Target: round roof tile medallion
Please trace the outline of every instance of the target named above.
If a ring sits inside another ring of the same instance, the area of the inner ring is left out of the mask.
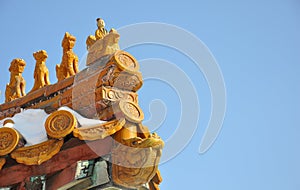
[[[48,135],[53,138],[59,139],[64,137],[71,133],[76,126],[77,128],[77,121],[74,115],[68,111],[64,110],[54,111],[50,116],[49,115],[45,122],[45,128]]]
[[[19,133],[15,130],[16,129],[6,127],[2,127],[1,129],[0,127],[0,156],[2,156],[6,155],[10,153],[15,149],[18,144],[20,137]]]
[[[138,123],[142,122],[144,118],[144,114],[141,108],[136,104],[132,102],[122,101],[119,102],[119,107],[120,109],[124,114],[127,120],[134,123]]]
[[[127,52],[123,51],[118,51],[114,54],[113,58],[115,62],[115,63],[121,70],[133,73],[135,73],[139,71],[139,65],[136,59],[131,55]]]

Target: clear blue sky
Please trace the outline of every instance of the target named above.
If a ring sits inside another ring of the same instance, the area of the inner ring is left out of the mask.
[[[128,1],[54,1],[20,1],[0,1],[0,21],[1,25],[0,46],[0,88],[2,92],[0,102],[4,101],[5,86],[9,79],[8,67],[12,59],[19,57],[25,59],[27,65],[23,74],[27,82],[27,92],[33,87],[33,73],[35,62],[31,53],[44,48],[49,56],[47,63],[51,75],[50,82],[56,83],[55,64],[60,63],[62,51],[60,43],[65,32],[69,32],[77,37],[77,43],[74,50],[81,59],[86,52],[85,40],[88,35],[93,34],[96,28],[95,18],[100,17],[105,19],[108,29],[113,27],[117,29],[132,24],[144,22],[159,22],[178,26],[188,31],[205,43],[217,61],[224,78],[227,93],[226,100],[227,108],[222,130],[212,147],[205,154],[198,154],[199,146],[210,118],[211,102],[210,86],[208,85],[203,73],[196,70],[192,61],[174,49],[156,44],[135,46],[127,50],[139,60],[154,58],[166,60],[184,71],[189,78],[196,91],[200,105],[199,123],[195,126],[178,126],[182,114],[180,105],[181,97],[175,92],[182,89],[175,89],[160,80],[147,80],[139,93],[139,100],[148,120],[151,114],[148,110],[148,106],[152,100],[159,99],[165,105],[166,117],[161,126],[152,129],[160,134],[167,143],[178,127],[196,128],[196,132],[185,149],[173,158],[159,166],[164,180],[161,186],[162,190],[198,189],[209,190],[300,190],[300,184],[300,34],[300,2],[296,0],[284,0],[206,1],[160,1],[156,0],[143,2],[134,0]],[[195,110],[189,109],[191,116]]]

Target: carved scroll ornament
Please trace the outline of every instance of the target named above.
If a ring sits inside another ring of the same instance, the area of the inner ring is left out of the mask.
[[[121,119],[123,120],[113,120],[105,123],[98,126],[92,127],[83,127],[74,129],[73,133],[75,137],[77,137],[81,140],[93,140],[102,139],[113,134],[118,131],[123,127],[125,123],[125,119]]]
[[[59,152],[63,144],[63,140],[60,140],[52,139],[36,145],[25,147],[20,148],[16,150],[11,153],[11,157],[15,159],[18,163],[22,163],[26,165],[39,165],[46,161],[50,159]]]

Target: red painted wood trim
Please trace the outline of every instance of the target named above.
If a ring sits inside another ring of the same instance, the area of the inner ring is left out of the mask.
[[[27,177],[54,173],[64,169],[70,166],[76,162],[80,160],[88,160],[97,158],[101,156],[109,154],[111,152],[112,144],[112,137],[108,137],[102,140],[98,140],[85,143],[84,141],[81,141],[82,144],[75,142],[76,146],[72,147],[70,143],[65,143],[66,146],[71,147],[66,149],[63,147],[61,151],[51,159],[45,162],[40,165],[28,166],[23,164],[19,164],[8,167],[3,168],[0,172],[0,187],[4,187],[20,183],[24,181]]]

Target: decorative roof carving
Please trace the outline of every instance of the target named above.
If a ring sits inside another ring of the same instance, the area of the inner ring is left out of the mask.
[[[88,36],[87,40],[86,41],[87,49],[89,49],[96,41],[104,38],[107,34],[108,33],[106,29],[105,28],[105,23],[103,19],[101,18],[97,18],[96,21],[97,21],[97,25],[98,29],[95,32],[95,36],[92,35]]]
[[[51,85],[49,79],[49,72],[45,64],[48,56],[44,49],[33,54],[36,61],[34,76],[35,81],[32,89],[28,95],[25,94],[25,81],[22,75],[26,62],[21,59],[14,59],[11,63],[10,69],[11,75],[10,82],[6,88],[6,103],[0,105],[0,120],[11,117],[25,109],[42,109],[51,115],[46,115],[44,126],[47,133],[48,140],[31,146],[24,146],[22,135],[16,129],[4,127],[0,129],[0,167],[0,171],[6,162],[5,157],[26,165],[39,165],[47,161],[51,162],[51,158],[59,153],[65,141],[77,138],[81,140],[94,141],[108,137],[114,140],[111,154],[112,162],[112,177],[114,183],[127,188],[138,188],[148,182],[150,190],[157,190],[162,179],[158,170],[158,166],[164,143],[157,134],[150,134],[148,128],[142,124],[144,114],[138,104],[138,96],[136,92],[140,89],[143,83],[137,60],[127,52],[120,50],[118,43],[120,36],[116,30],[112,29],[108,33],[105,27],[104,19],[97,19],[97,29],[94,36],[88,36],[86,43],[88,49],[87,68],[81,71],[78,70],[78,56],[72,51],[77,38],[66,32],[62,41],[63,54],[61,63],[56,66],[57,83]],[[97,119],[97,123],[92,125],[86,125],[80,121],[84,119]],[[61,110],[64,105],[69,108]],[[90,158],[90,153],[85,157]],[[10,184],[14,184],[13,179]],[[97,156],[93,153],[92,157]]]
[[[36,63],[34,73],[34,85],[31,91],[29,92],[32,92],[36,90],[45,86],[50,85],[49,74],[48,68],[47,68],[46,64],[46,60],[48,57],[48,55],[46,51],[45,50],[41,50],[34,53],[33,54],[34,59],[35,57]]]
[[[75,45],[76,39],[74,35],[73,37],[70,33],[66,32],[62,41],[63,54],[61,64],[57,64],[56,67],[56,74],[58,81],[60,81],[74,75],[79,72],[78,65],[78,59],[77,55],[73,52],[73,49]]]
[[[68,111],[64,110],[59,110],[50,114],[47,118],[44,125],[48,135],[49,136],[53,138],[59,139],[63,138],[72,132],[77,125],[77,121],[74,115]]]
[[[20,139],[20,135],[15,129],[6,127],[2,127],[1,129],[0,127],[0,156],[2,156],[6,155],[10,153],[16,148],[18,144]]]
[[[87,140],[91,141],[94,140],[103,139],[111,135],[112,135],[118,131],[121,130],[125,123],[126,122],[125,119],[121,119],[123,120],[114,120],[92,127],[85,127],[75,128],[73,131],[74,136],[79,138],[81,140]]]
[[[161,156],[161,152],[164,145],[163,141],[155,134],[153,134],[146,138],[141,138],[137,137],[129,139],[123,139],[121,143],[115,143],[112,154],[113,172],[113,178],[116,183],[122,186],[130,188],[136,188],[144,184],[149,182],[156,174],[158,168],[159,160]]]
[[[22,163],[28,165],[39,165],[44,162],[50,159],[56,154],[59,152],[63,144],[63,140],[60,140],[52,139],[36,145],[25,147],[20,148],[16,150],[11,153],[11,157],[15,159],[18,163]]]
[[[26,82],[22,76],[22,74],[26,65],[26,62],[22,59],[17,58],[12,61],[9,69],[10,73],[10,82],[6,85],[5,98],[5,102],[9,102],[18,98],[22,97],[26,95],[25,90]]]

